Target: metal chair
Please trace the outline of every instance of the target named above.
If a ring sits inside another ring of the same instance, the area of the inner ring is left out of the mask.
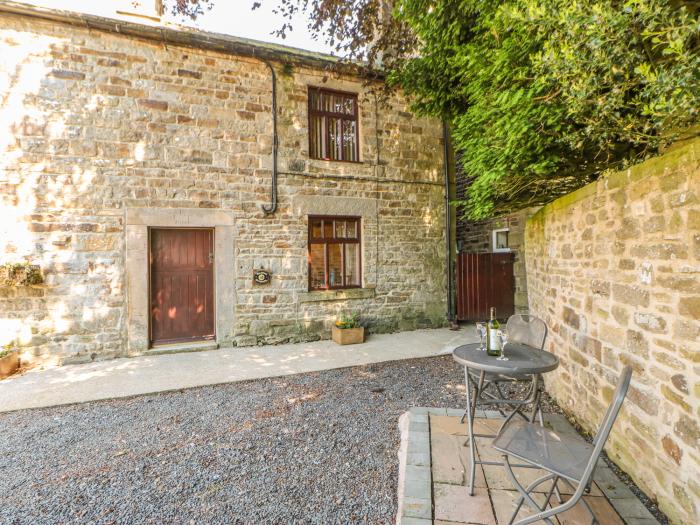
[[[547,327],[544,321],[538,317],[525,314],[516,314],[510,316],[506,324],[506,329],[510,341],[519,342],[543,350],[547,335]]]
[[[518,342],[543,350],[548,331],[546,323],[538,317],[526,314],[515,314],[510,316],[506,324],[506,331],[509,337],[509,342]],[[500,384],[527,380],[528,376],[507,376],[492,374],[486,374],[481,393],[484,397],[483,402],[488,404],[488,399],[493,401],[502,416],[507,417],[501,407],[508,398],[504,395]],[[525,398],[533,403],[533,410],[530,420],[534,421],[537,414],[542,418],[536,382],[533,380],[531,390]],[[526,417],[518,410],[530,402],[509,406],[513,411],[508,418],[509,421],[516,414]],[[479,382],[479,375],[470,371],[468,383],[473,382],[476,386]],[[476,409],[476,398],[472,408]],[[463,423],[467,410],[462,418]],[[493,387],[490,392],[488,387]],[[466,389],[471,385],[467,384]]]
[[[626,396],[632,375],[632,368],[628,366],[623,369],[612,401],[591,444],[583,441],[579,438],[562,435],[536,424],[524,421],[514,421],[503,428],[492,444],[494,448],[503,453],[504,463],[509,477],[521,496],[508,525],[527,525],[542,520],[552,525],[551,517],[566,511],[581,501],[592,516],[592,525],[598,524],[597,520],[589,505],[582,496],[589,491],[596,465]],[[510,455],[529,466],[543,469],[548,473],[534,481],[527,487],[523,487],[516,478],[509,460]],[[539,506],[529,494],[537,487],[548,480],[553,480],[552,485],[543,504]],[[569,485],[574,492],[566,502],[562,501],[557,485],[560,480]],[[513,523],[516,517],[523,503],[527,503],[536,513]],[[545,511],[552,497],[553,493],[557,494],[558,505]]]

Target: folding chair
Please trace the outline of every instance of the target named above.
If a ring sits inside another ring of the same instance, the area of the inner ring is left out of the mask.
[[[511,481],[521,495],[515,510],[508,525],[527,525],[542,520],[552,525],[551,517],[566,511],[581,501],[592,516],[592,525],[596,525],[598,522],[589,505],[582,496],[589,491],[598,460],[618,415],[628,390],[633,369],[627,365],[620,375],[615,393],[592,444],[587,443],[579,438],[562,435],[536,424],[524,421],[514,421],[504,427],[493,442],[493,447],[503,453],[504,464]],[[548,473],[534,481],[528,487],[523,487],[516,478],[509,460],[509,455],[529,466],[543,469]],[[536,487],[552,479],[552,485],[543,504],[539,506],[530,494]],[[570,486],[575,493],[564,503],[559,495],[557,485],[560,480]],[[536,513],[514,523],[516,517],[523,503],[527,503]],[[559,505],[545,510],[556,491]]]

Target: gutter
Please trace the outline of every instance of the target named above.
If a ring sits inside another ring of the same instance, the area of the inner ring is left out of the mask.
[[[450,202],[450,166],[449,130],[447,122],[443,119],[443,153],[445,196],[445,227],[447,290],[447,317],[451,324],[455,325],[454,299],[454,275],[453,254],[451,238],[451,234],[452,214]]]
[[[261,206],[264,213],[267,216],[273,215],[276,211],[278,202],[277,197],[278,175],[278,143],[277,120],[277,87],[276,74],[274,69],[270,62],[264,59],[260,59],[269,69],[271,73],[272,91],[272,112],[273,134],[272,152],[273,162],[270,201],[269,205],[264,204]]]

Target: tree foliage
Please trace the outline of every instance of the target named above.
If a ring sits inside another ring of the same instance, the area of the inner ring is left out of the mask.
[[[277,33],[284,35],[295,12],[307,11],[313,19],[308,29],[331,44],[349,60],[366,60],[370,69],[380,63],[393,87],[400,87],[412,97],[414,109],[420,113],[449,120],[465,176],[471,179],[465,209],[470,218],[479,218],[546,201],[589,182],[608,169],[620,168],[658,153],[659,149],[697,122],[700,105],[700,16],[695,3],[670,0],[413,0],[396,0],[390,10],[384,0],[276,0],[277,10],[287,20]]]
[[[697,121],[700,104],[700,18],[686,7],[664,0],[599,1],[595,0],[514,0],[498,2],[475,0],[447,1],[403,0],[396,11],[417,33],[421,44],[419,57],[406,60],[393,70],[392,78],[414,97],[416,109],[425,114],[442,116],[450,120],[465,174],[472,178],[465,209],[470,217],[480,218],[526,205],[544,202],[589,182],[606,169],[619,168],[657,153],[664,144],[674,140],[680,131]]]

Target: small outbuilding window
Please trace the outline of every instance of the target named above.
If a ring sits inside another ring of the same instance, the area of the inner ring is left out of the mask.
[[[309,216],[309,226],[308,237],[309,241],[308,262],[309,290],[356,288],[361,287],[361,241],[360,230],[361,222],[360,217]]]
[[[492,237],[493,252],[507,252],[511,251],[509,244],[509,230],[507,227],[502,229],[497,229],[492,231],[493,239]]]
[[[358,107],[356,94],[348,93],[309,86],[308,97],[309,131],[309,154],[311,158],[317,159],[354,162],[359,162],[358,127]]]

